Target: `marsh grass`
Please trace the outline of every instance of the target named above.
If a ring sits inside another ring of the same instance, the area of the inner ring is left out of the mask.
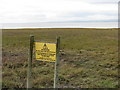
[[[3,87],[9,87],[7,88],[13,87],[26,88],[27,66],[28,55],[29,47],[29,38],[30,34],[35,36],[35,40],[39,41],[43,41],[56,42],[56,37],[59,36],[61,37],[61,58],[60,62],[59,81],[59,87],[76,88],[74,87],[89,88],[116,88],[118,85],[118,47],[118,40],[117,29],[79,29],[81,28],[73,29],[59,29],[53,28],[55,29],[29,29],[7,30],[3,30],[3,83]],[[51,88],[53,87],[54,63],[37,61],[33,60],[33,74],[32,72],[33,78],[33,87],[38,88],[44,88],[46,87]]]

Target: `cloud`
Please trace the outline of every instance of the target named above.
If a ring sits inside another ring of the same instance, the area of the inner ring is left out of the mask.
[[[0,4],[1,11],[0,12],[0,23],[27,23],[32,22],[30,23],[39,22],[53,22],[76,21],[81,21],[95,20],[93,21],[100,20],[116,20],[117,18],[117,14],[118,8],[117,4],[114,3],[116,1],[116,2],[119,0],[112,1],[114,0],[101,0],[102,3],[99,4],[95,4],[96,0],[2,0]],[[103,2],[113,2],[108,4]],[[98,3],[98,1],[96,2]]]

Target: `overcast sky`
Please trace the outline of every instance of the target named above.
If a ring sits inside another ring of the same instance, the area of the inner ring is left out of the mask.
[[[30,23],[47,22],[74,22],[87,21],[91,22],[92,21],[108,21],[110,22],[117,21],[118,17],[118,1],[120,0],[1,0],[0,5],[0,23]]]

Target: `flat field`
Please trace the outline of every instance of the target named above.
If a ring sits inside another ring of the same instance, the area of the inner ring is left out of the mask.
[[[3,87],[12,88],[10,87],[22,88],[26,88],[26,83],[28,60],[29,54],[28,56],[29,50],[29,39],[30,35],[34,35],[36,41],[43,41],[56,42],[56,37],[59,36],[61,37],[61,47],[60,54],[61,52],[60,58],[61,58],[60,62],[59,73],[59,87],[62,88],[114,88],[118,87],[118,30],[116,29],[93,29],[85,28],[87,29],[75,28],[70,29],[68,28],[65,29],[61,28],[62,29],[54,28],[48,28],[44,29],[25,29],[7,30],[3,30],[3,34],[2,38],[3,42],[2,45],[2,49],[3,69]],[[49,62],[45,62],[33,60],[32,75],[32,83],[34,88],[52,88],[53,86],[54,70],[54,63]]]

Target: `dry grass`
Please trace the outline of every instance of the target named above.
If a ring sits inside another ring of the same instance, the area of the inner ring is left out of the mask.
[[[29,45],[29,38],[30,34],[35,36],[35,40],[40,41],[50,41],[55,42],[57,36],[61,36],[61,59],[60,63],[59,80],[59,87],[67,87],[74,88],[72,87],[91,88],[114,88],[118,86],[118,72],[117,74],[118,66],[118,42],[117,29],[79,29],[81,28],[73,29],[52,29],[48,28],[50,29],[37,29],[27,30],[23,29],[17,30],[3,30],[3,87],[14,87],[25,88],[26,86],[26,81],[27,73],[26,75],[28,55]],[[40,88],[48,87],[49,88],[53,87],[54,63],[44,62],[37,61],[33,60],[33,87]]]

